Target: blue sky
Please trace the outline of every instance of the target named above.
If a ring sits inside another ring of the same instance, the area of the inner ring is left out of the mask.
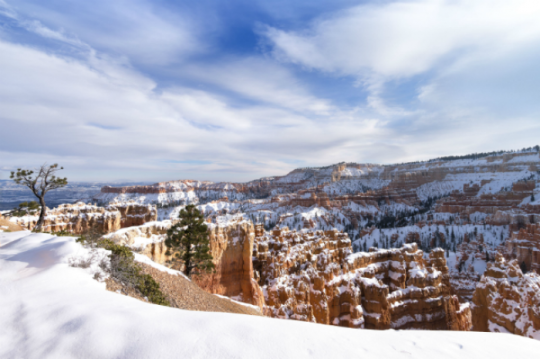
[[[105,180],[160,181],[184,178],[241,181],[282,174],[298,167],[326,165],[342,161],[389,163],[429,159],[437,156],[533,146],[540,142],[540,70],[540,3],[535,0],[502,0],[316,1],[220,1],[214,0],[182,1],[108,0],[82,1],[54,0],[50,1],[0,0],[0,178],[7,178],[9,169],[59,162],[66,168],[66,175],[73,180]]]

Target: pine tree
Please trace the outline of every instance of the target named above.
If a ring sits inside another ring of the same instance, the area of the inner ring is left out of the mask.
[[[204,218],[200,211],[193,205],[188,205],[179,213],[180,222],[169,229],[165,243],[168,248],[166,255],[174,254],[174,260],[183,263],[185,276],[190,276],[193,272],[197,273],[204,272],[211,272],[215,267],[212,261],[213,257],[210,253],[208,230],[207,226],[204,222]]]
[[[534,192],[531,196],[531,202],[534,202],[535,200]]]

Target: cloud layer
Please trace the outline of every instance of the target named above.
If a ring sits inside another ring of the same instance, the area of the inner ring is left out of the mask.
[[[219,19],[221,32],[203,25],[210,21],[187,7],[180,9],[165,2],[80,2],[81,9],[61,0],[55,8],[34,0],[11,3],[0,0],[0,126],[0,169],[38,165],[44,162],[59,162],[70,171],[68,175],[77,180],[163,180],[183,178],[246,181],[264,176],[284,174],[296,167],[331,164],[341,161],[374,162],[400,162],[446,155],[535,145],[540,132],[539,107],[534,95],[540,90],[540,77],[535,69],[539,59],[540,25],[535,21],[540,13],[540,5],[533,1],[517,0],[511,3],[496,0],[377,2],[352,7],[320,8],[312,19],[294,21],[294,28],[280,28],[281,19],[292,18],[253,2],[262,15],[242,27],[258,40],[249,51],[229,53],[217,45],[240,20]],[[298,20],[309,12],[298,4]]]

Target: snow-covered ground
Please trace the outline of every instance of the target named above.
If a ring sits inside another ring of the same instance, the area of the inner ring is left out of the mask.
[[[226,313],[193,312],[150,304],[105,290],[105,285],[93,279],[87,270],[68,266],[69,259],[83,249],[73,238],[26,232],[0,233],[0,357],[8,359],[31,358],[270,358],[455,358],[475,358],[528,357],[540,351],[540,342],[514,335],[489,333],[429,331],[377,331],[349,329],[316,324]]]
[[[435,197],[447,195],[455,190],[462,191],[465,184],[480,186],[483,180],[490,181],[489,183],[483,185],[477,195],[480,196],[483,194],[493,194],[499,192],[503,188],[507,189],[511,188],[513,183],[523,179],[529,178],[535,173],[528,171],[526,166],[522,171],[506,172],[479,172],[469,173],[449,174],[445,176],[444,180],[430,182],[418,187],[415,191],[421,200],[425,200],[429,197]]]

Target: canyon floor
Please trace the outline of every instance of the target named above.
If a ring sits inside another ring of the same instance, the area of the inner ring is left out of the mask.
[[[105,285],[93,279],[92,268],[83,269],[69,266],[70,258],[82,255],[85,249],[71,237],[63,237],[19,231],[11,233],[0,233],[0,303],[3,312],[0,318],[0,357],[5,358],[246,358],[317,358],[346,357],[383,358],[439,358],[528,357],[540,351],[540,342],[510,334],[435,331],[384,331],[358,330],[310,323],[236,314],[192,311],[154,305],[106,290]]]

